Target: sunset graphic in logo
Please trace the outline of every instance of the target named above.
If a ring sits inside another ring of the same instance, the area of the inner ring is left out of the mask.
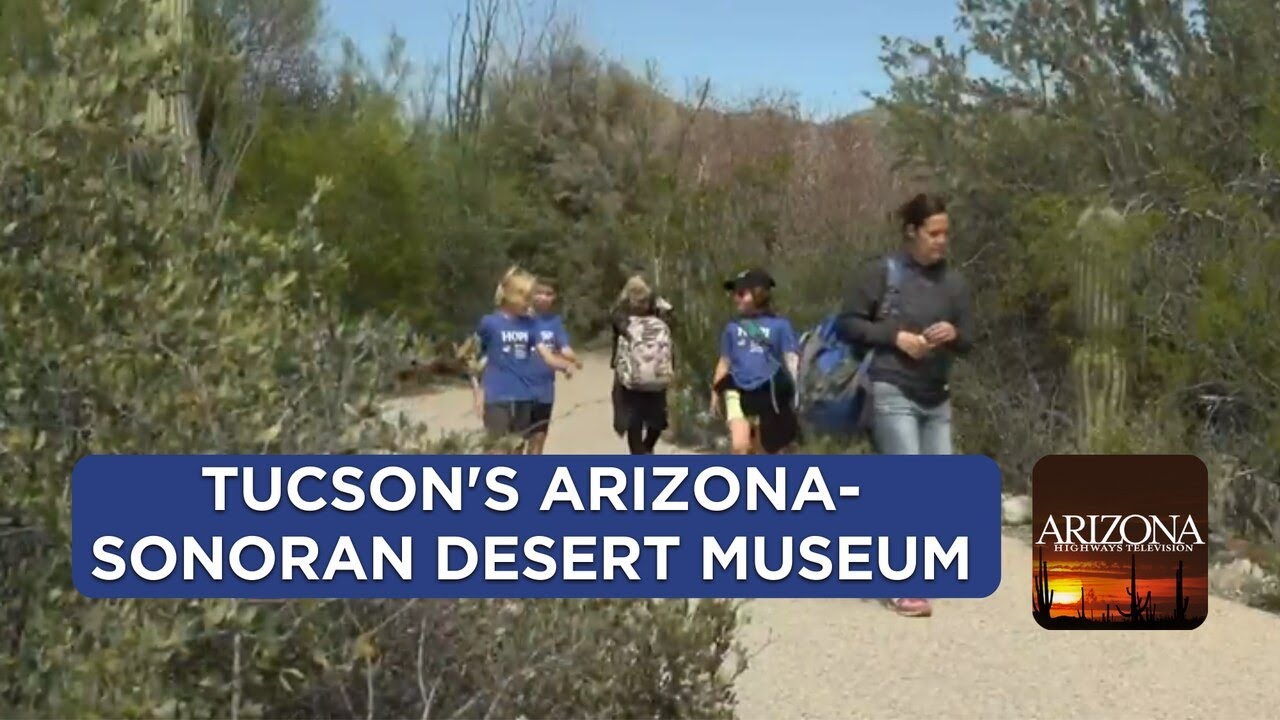
[[[1033,472],[1032,500],[1033,512],[1032,614],[1038,624],[1052,630],[1195,629],[1207,617],[1208,583],[1207,469],[1195,456],[1049,456],[1039,460]]]

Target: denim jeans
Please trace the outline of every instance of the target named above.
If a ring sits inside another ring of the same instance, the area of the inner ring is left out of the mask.
[[[925,407],[911,400],[895,385],[876,381],[873,386],[874,411],[872,432],[877,453],[887,455],[952,454],[951,419],[951,406],[949,400],[935,407]]]

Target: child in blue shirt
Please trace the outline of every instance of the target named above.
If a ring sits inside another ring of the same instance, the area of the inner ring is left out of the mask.
[[[483,420],[485,429],[492,437],[518,436],[523,440],[520,453],[526,452],[528,441],[534,429],[533,420],[534,407],[539,397],[540,374],[544,363],[552,368],[564,370],[572,366],[568,361],[555,355],[539,338],[539,323],[529,314],[534,278],[526,272],[513,267],[504,277],[495,296],[497,310],[481,319],[476,332],[479,350],[485,365],[480,382],[472,378],[477,410]]]
[[[764,269],[745,270],[723,284],[733,295],[738,316],[727,324],[721,335],[720,356],[712,382],[711,412],[719,417],[722,405],[731,438],[733,454],[750,454],[755,448],[772,455],[783,450],[798,440],[799,426],[794,407],[795,381],[799,360],[797,337],[789,320],[774,313],[771,308],[771,292],[776,283]]]
[[[566,360],[579,370],[583,367],[571,346],[569,337],[561,318],[554,310],[556,291],[554,283],[547,278],[539,278],[534,285],[532,302],[533,316],[537,320],[539,343]],[[556,369],[538,357],[535,362],[538,366],[535,402],[532,412],[532,426],[526,454],[542,454],[552,417],[555,394]],[[567,378],[572,376],[572,368],[562,369]]]

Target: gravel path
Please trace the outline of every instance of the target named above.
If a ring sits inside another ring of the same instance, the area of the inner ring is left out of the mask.
[[[898,618],[870,600],[759,600],[748,603],[743,639],[756,653],[739,683],[740,717],[746,720],[815,718],[1210,718],[1218,720],[1280,717],[1280,617],[1212,597],[1209,619],[1195,631],[1105,632],[1052,632],[1041,629],[1031,617],[1028,578],[1032,560],[1029,542],[1007,537],[1003,544],[1003,582],[997,593],[983,600],[937,600],[932,619]],[[588,356],[585,370],[561,384],[547,452],[569,454],[622,453],[626,444],[612,433],[608,398],[611,381],[606,358]],[[439,431],[480,430],[466,389],[395,401],[401,411]],[[659,453],[683,452],[669,446],[660,446]]]

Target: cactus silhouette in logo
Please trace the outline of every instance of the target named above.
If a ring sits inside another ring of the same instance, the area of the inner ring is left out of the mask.
[[[1187,619],[1186,613],[1189,607],[1190,598],[1183,595],[1183,561],[1180,560],[1176,574],[1176,580],[1174,604],[1174,621],[1181,623],[1185,623]]]
[[[1042,547],[1039,551],[1039,572],[1034,575],[1035,594],[1033,612],[1038,621],[1047,621],[1051,619],[1051,610],[1054,592],[1049,586],[1047,564],[1043,558],[1044,551]]]
[[[1151,594],[1149,590],[1144,601],[1139,601],[1138,588],[1136,582],[1136,554],[1131,554],[1131,586],[1125,589],[1130,599],[1130,608],[1129,613],[1117,605],[1117,610],[1121,616],[1134,623],[1139,623],[1150,606]]]

